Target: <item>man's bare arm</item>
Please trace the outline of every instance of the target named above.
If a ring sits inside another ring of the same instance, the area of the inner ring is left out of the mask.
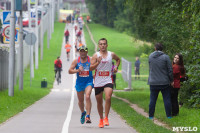
[[[77,59],[75,59],[72,63],[69,69],[68,73],[71,74],[77,73],[80,72],[80,69],[75,69],[77,64]]]
[[[99,59],[97,59],[97,54],[95,53],[92,57],[91,61],[90,70],[91,71],[95,70],[100,63],[101,60]]]

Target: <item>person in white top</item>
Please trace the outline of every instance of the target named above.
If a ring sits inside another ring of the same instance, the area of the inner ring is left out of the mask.
[[[96,100],[97,100],[97,107],[100,118],[99,127],[102,128],[105,126],[109,126],[108,117],[109,112],[110,110],[111,102],[111,98],[113,90],[112,70],[112,59],[116,60],[116,67],[114,68],[114,72],[115,74],[118,70],[118,66],[120,65],[120,58],[114,53],[107,50],[108,44],[107,45],[107,41],[105,38],[101,38],[103,39],[100,39],[98,44],[100,51],[94,54],[91,60],[91,62],[90,71],[95,70],[94,84]],[[105,117],[103,120],[103,90],[105,93]]]

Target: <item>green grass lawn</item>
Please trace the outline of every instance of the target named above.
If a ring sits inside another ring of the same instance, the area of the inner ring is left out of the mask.
[[[96,42],[101,38],[107,38],[108,42],[108,50],[115,52],[119,57],[122,57],[132,62],[132,75],[134,75],[134,69],[135,55],[134,53],[137,49],[140,44],[133,42],[133,38],[123,33],[121,33],[111,28],[106,27],[99,24],[89,24],[90,29],[93,35]],[[137,104],[147,112],[148,112],[149,98],[150,94],[149,87],[147,84],[148,77],[148,56],[140,58],[141,65],[140,72],[141,75],[147,75],[146,77],[141,77],[140,80],[136,80],[133,76],[132,81],[132,85],[133,91],[127,92],[115,92],[115,95],[127,99],[131,102]],[[132,109],[130,109],[128,105],[121,101],[116,99],[112,99],[112,108],[118,113],[132,126],[137,129],[137,131],[146,133],[147,132],[157,133],[164,132],[172,132],[168,130],[164,131],[162,127],[158,127],[152,123],[146,118],[138,114]],[[171,119],[167,119],[165,114],[164,105],[161,94],[160,94],[157,101],[156,108],[155,117],[162,121],[166,122],[168,124],[173,127],[179,126],[192,127],[198,127],[200,131],[200,120],[199,118],[200,110],[194,109],[188,109],[184,107],[180,107],[180,115]],[[121,74],[117,72],[117,77],[116,81],[118,90],[122,90],[129,85],[125,82],[124,82]],[[146,132],[145,128],[149,129]]]
[[[163,127],[158,126],[154,124],[152,120],[148,119],[141,115],[140,115],[136,112],[126,103],[122,101],[115,98],[112,98],[112,109],[114,109],[122,118],[126,120],[126,122],[140,133],[171,133],[173,132]]]
[[[93,55],[95,51],[95,47],[93,43],[90,38],[88,31],[87,33],[87,29],[84,25],[83,29],[85,37],[85,39],[88,49],[88,54],[91,58],[92,56]]]
[[[1,123],[20,112],[49,93],[51,88],[53,87],[54,77],[54,60],[60,55],[64,29],[66,24],[62,23],[57,23],[56,21],[55,25],[55,29],[53,35],[52,33],[52,38],[50,41],[50,49],[47,48],[47,36],[45,36],[44,41],[44,52],[43,61],[39,60],[39,68],[36,70],[34,70],[35,77],[32,80],[32,86],[30,86],[30,70],[29,68],[25,69],[24,78],[24,90],[19,90],[19,84],[15,85],[14,94],[13,98],[8,96],[8,92],[7,90],[3,91],[0,92],[0,123]],[[44,77],[46,77],[48,82],[48,87],[44,89],[45,88],[41,88],[41,82]]]
[[[162,121],[166,122],[168,124],[173,127],[198,127],[199,131],[200,129],[200,121],[199,117],[200,111],[199,109],[190,109],[183,107],[180,108],[180,111],[179,116],[174,117],[171,119],[167,119],[166,117],[163,100],[162,98],[162,94],[160,93],[156,104],[155,117]],[[148,108],[150,96],[150,92],[148,91],[140,91],[136,90],[138,91],[124,92],[115,92],[115,95],[129,100],[130,102],[138,105],[146,111],[147,113],[149,108]]]

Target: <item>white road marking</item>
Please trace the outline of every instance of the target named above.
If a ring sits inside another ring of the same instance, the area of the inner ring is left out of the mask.
[[[73,109],[74,103],[74,93],[75,87],[74,89],[75,83],[75,76],[77,75],[73,74],[73,78],[72,91],[70,104],[66,119],[63,125],[62,132],[63,133],[68,133],[69,131],[69,126],[71,119]],[[74,30],[72,25],[72,33],[73,39],[73,43],[74,45],[75,39],[75,35]],[[73,57],[73,61],[75,58],[75,50],[73,45],[72,45]]]

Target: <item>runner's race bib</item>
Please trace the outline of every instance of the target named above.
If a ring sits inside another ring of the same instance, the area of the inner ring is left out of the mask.
[[[99,76],[109,76],[109,71],[99,71]]]
[[[80,77],[89,77],[89,71],[80,71],[79,74]]]

